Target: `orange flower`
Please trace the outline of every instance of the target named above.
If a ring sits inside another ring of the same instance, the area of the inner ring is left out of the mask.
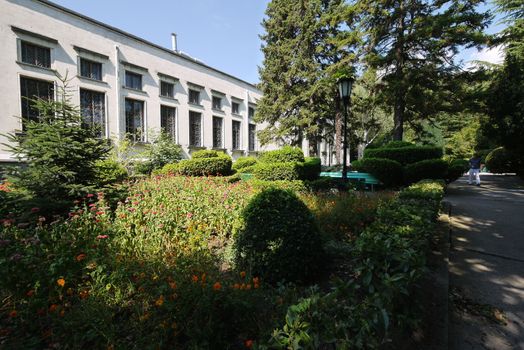
[[[197,275],[193,275],[192,277],[192,281],[196,283],[197,281],[198,283],[199,277]]]
[[[240,289],[240,284],[236,283],[233,285],[234,290],[235,289]]]
[[[204,272],[201,277],[202,284],[203,282],[204,284],[206,279],[206,275]]]
[[[240,271],[240,276],[241,278],[245,278],[246,274],[245,270],[244,272],[243,270],[241,273]]]
[[[81,292],[80,290],[79,295],[81,299],[85,299],[89,296],[89,292],[85,290],[82,291]]]
[[[177,286],[176,282],[169,282],[169,285],[171,289],[175,290],[177,287]]]
[[[86,254],[82,253],[76,256],[76,261],[80,262],[86,258]]]
[[[32,297],[34,295],[35,291],[33,290],[29,290],[26,294],[27,297]]]
[[[252,348],[254,342],[252,341],[254,340],[249,339],[244,342],[245,347],[250,349],[251,348]]]
[[[9,317],[14,318],[17,316],[17,311],[15,310],[13,310],[9,312]]]
[[[164,296],[162,295],[155,301],[155,305],[159,307],[163,305],[164,301]]]
[[[254,277],[253,280],[254,285],[255,284],[259,284],[259,277]]]
[[[258,283],[255,283],[254,286],[255,289],[258,289],[260,287]]]
[[[220,283],[221,282],[216,282],[213,286],[213,290],[217,291],[221,289],[222,287]]]
[[[61,278],[57,280],[57,284],[61,287],[64,287],[66,282],[65,279]]]
[[[56,304],[52,304],[49,308],[49,312],[53,312],[57,310],[56,309],[58,308],[58,305]]]
[[[252,286],[250,283],[246,285],[246,290],[250,290],[252,287]]]
[[[240,286],[240,290],[243,290],[247,287],[246,286],[243,282]]]
[[[59,314],[61,316],[59,317],[64,317],[65,313],[65,310],[62,309]]]

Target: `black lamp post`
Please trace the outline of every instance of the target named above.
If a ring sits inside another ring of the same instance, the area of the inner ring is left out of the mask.
[[[339,95],[343,104],[344,110],[344,125],[343,123],[344,131],[343,154],[343,160],[342,179],[347,182],[347,150],[348,146],[347,125],[348,105],[349,107],[353,80],[347,77],[343,77],[338,80]]]

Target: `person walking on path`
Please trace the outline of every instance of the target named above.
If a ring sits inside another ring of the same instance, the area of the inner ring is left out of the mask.
[[[469,173],[469,177],[468,184],[472,185],[473,181],[473,177],[475,180],[476,186],[480,186],[480,175],[481,161],[481,157],[477,154],[475,154],[469,161],[470,168]]]

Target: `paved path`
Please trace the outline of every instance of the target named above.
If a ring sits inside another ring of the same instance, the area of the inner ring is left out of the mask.
[[[452,205],[451,220],[452,230],[449,272],[451,297],[449,317],[449,350],[478,349],[519,349],[524,350],[524,182],[513,176],[483,175],[481,177],[482,187],[468,185],[464,176],[449,187],[446,199]],[[496,322],[497,317],[503,321],[506,317],[506,325]],[[492,306],[503,311],[503,317]],[[495,316],[491,321],[486,315]]]

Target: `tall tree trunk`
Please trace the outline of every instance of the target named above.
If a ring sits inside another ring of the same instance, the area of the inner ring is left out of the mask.
[[[343,122],[342,119],[342,114],[340,111],[336,111],[335,118],[335,164],[341,164],[343,136],[342,133],[342,126]]]
[[[405,109],[405,97],[404,68],[404,43],[405,13],[404,0],[400,0],[400,13],[398,21],[397,37],[397,46],[395,50],[396,65],[395,70],[396,79],[395,94],[394,119],[393,139],[400,141],[403,139],[403,128]]]

